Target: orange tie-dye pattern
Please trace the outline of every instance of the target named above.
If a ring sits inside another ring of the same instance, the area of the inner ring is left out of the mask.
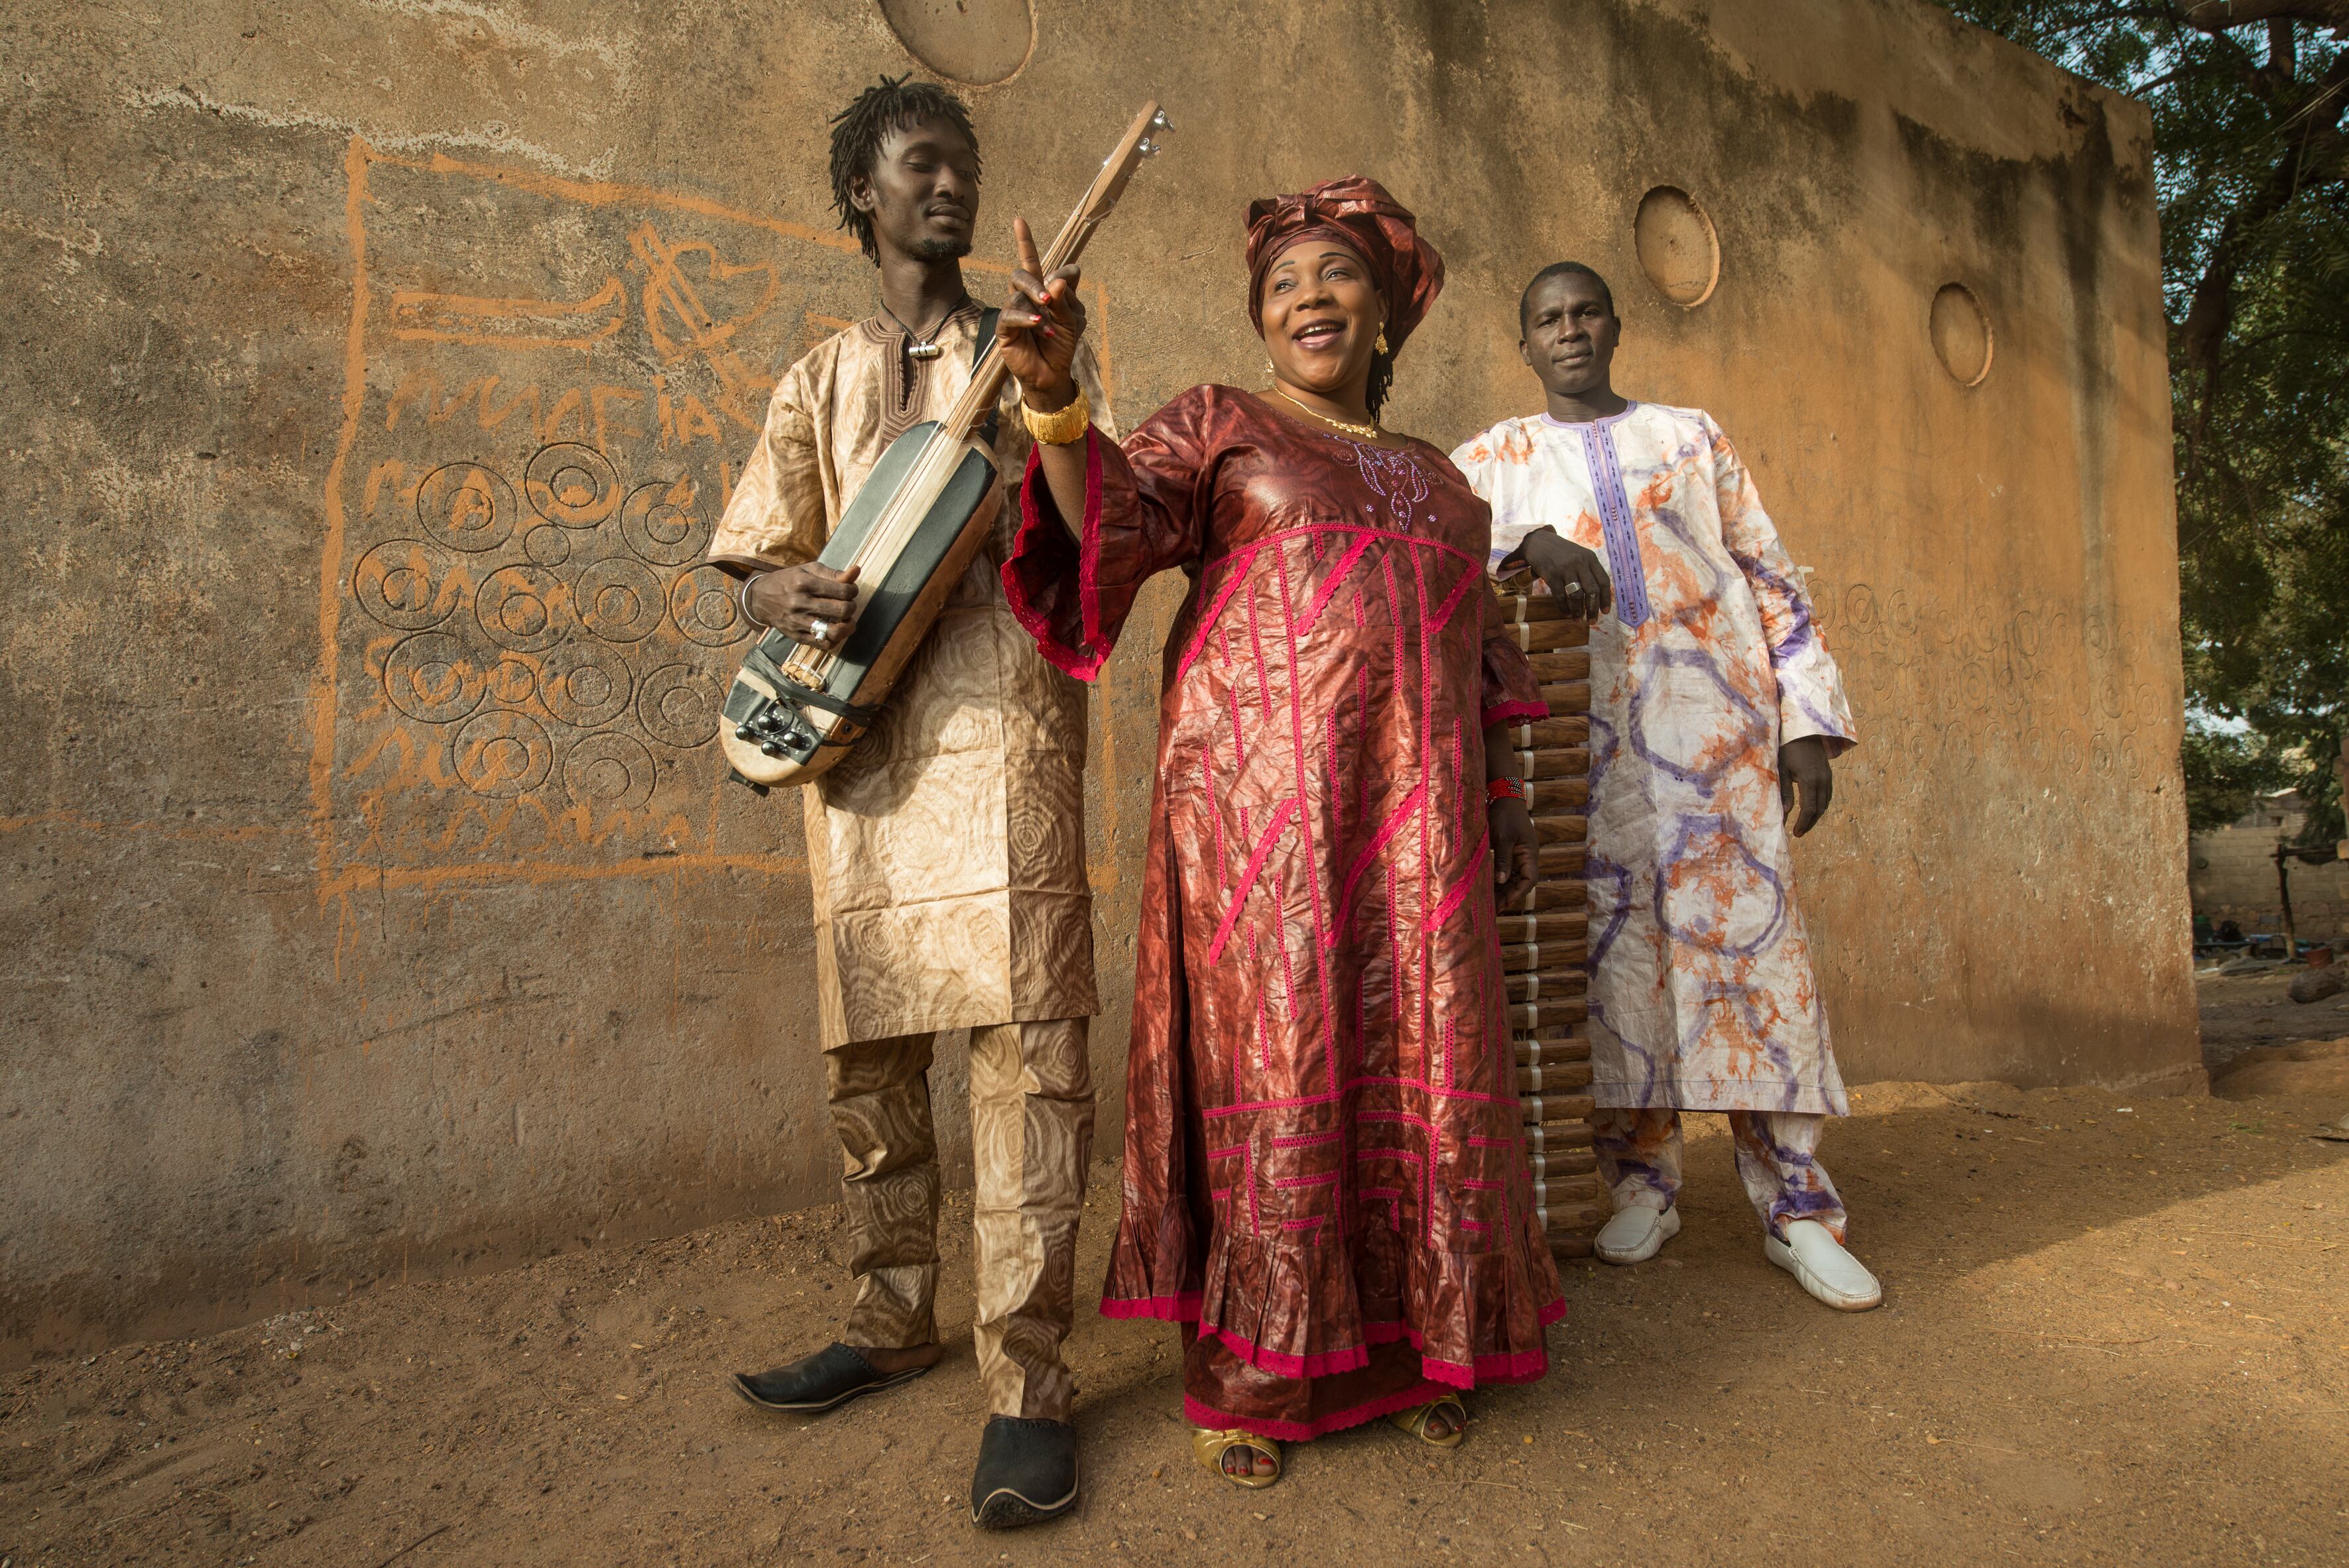
[[[1855,734],[1837,669],[1820,639],[1802,581],[1732,443],[1703,411],[1638,405],[1602,426],[1620,471],[1650,613],[1635,629],[1610,615],[1594,629],[1590,900],[1595,1091],[1601,1106],[1840,1114],[1847,1107],[1814,977],[1778,791],[1780,746],[1813,735],[1840,752]],[[1606,541],[1583,429],[1538,418],[1504,421],[1453,454],[1494,511],[1494,561],[1541,525],[1605,553]]]

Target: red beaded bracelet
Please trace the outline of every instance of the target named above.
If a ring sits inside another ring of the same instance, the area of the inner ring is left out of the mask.
[[[1525,783],[1521,779],[1514,777],[1497,777],[1487,779],[1487,803],[1506,799],[1524,800],[1527,798]]]

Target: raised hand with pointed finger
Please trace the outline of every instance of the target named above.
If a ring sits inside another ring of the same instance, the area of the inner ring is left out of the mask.
[[[1046,274],[1030,228],[1024,218],[1014,218],[1014,235],[1019,264],[1012,275],[1009,300],[999,317],[997,335],[1004,362],[1021,387],[1023,403],[1042,414],[1065,407],[1078,394],[1072,368],[1078,343],[1086,327],[1086,312],[1077,292],[1081,269],[1071,263]]]

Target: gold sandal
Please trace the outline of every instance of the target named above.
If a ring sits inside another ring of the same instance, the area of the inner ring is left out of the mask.
[[[1278,1442],[1238,1429],[1213,1429],[1193,1427],[1191,1433],[1191,1444],[1195,1457],[1205,1467],[1233,1485],[1254,1490],[1273,1486],[1282,1476],[1282,1455]],[[1224,1469],[1224,1459],[1233,1448],[1244,1448],[1270,1460],[1275,1469],[1270,1475],[1255,1474],[1235,1475]]]
[[[1428,1403],[1395,1413],[1389,1418],[1394,1425],[1429,1446],[1447,1449],[1458,1447],[1464,1439],[1467,1416],[1464,1404],[1456,1396],[1448,1394]],[[1450,1420],[1452,1430],[1448,1436],[1439,1439],[1428,1437],[1426,1429],[1430,1418],[1441,1410]]]

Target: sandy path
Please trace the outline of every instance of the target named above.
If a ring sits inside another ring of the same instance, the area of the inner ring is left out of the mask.
[[[2286,994],[2293,971],[2279,968],[2266,973],[2231,976],[2197,975],[2197,991],[2201,1016],[2204,1061],[2214,1074],[2242,1052],[2258,1047],[2302,1040],[2326,1040],[2349,1036],[2349,992],[2313,1004],[2294,1004]]]
[[[1480,1397],[1469,1444],[1433,1461],[1384,1425],[1297,1449],[1278,1490],[1242,1494],[1190,1466],[1177,1416],[1169,1331],[1083,1316],[1074,1337],[1089,1481],[1081,1516],[1013,1537],[972,1532],[963,1501],[982,1406],[968,1344],[967,1199],[949,1215],[944,1313],[956,1349],[932,1377],[805,1427],[748,1409],[718,1387],[724,1368],[761,1366],[822,1345],[844,1297],[833,1212],[740,1223],[654,1245],[569,1256],[478,1279],[392,1287],[264,1326],[40,1366],[0,1383],[0,1556],[9,1566],[128,1563],[494,1565],[1148,1562],[1880,1563],[2342,1563],[2349,1546],[2349,1147],[2304,1135],[2344,1107],[2293,1101],[2136,1100],[2125,1115],[2108,1092],[1874,1088],[1825,1150],[1856,1213],[1855,1244],[1888,1280],[1888,1305],[1860,1317],[1831,1315],[1764,1264],[1715,1118],[1699,1119],[1683,1236],[1640,1270],[1575,1265],[1548,1382]],[[1089,1222],[1082,1278],[1098,1280],[1114,1190],[1104,1176]]]

